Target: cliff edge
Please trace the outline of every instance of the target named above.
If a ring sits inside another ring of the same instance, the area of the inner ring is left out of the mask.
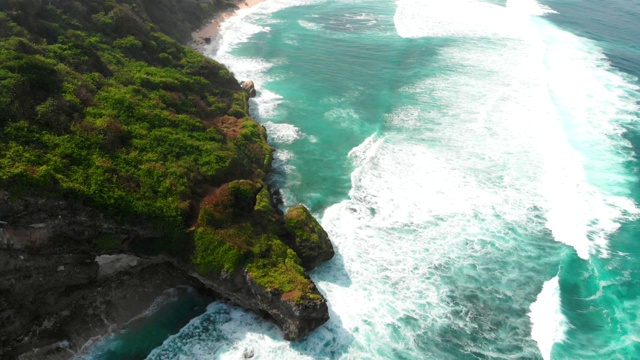
[[[295,207],[285,215],[279,210],[266,181],[273,154],[264,128],[247,115],[249,94],[225,67],[179,44],[203,21],[230,4],[212,0],[82,0],[11,0],[0,3],[0,146],[0,350],[0,356],[10,357],[64,342],[67,349],[48,350],[58,355],[79,349],[88,338],[73,327],[95,315],[114,326],[98,326],[87,332],[93,335],[119,328],[117,324],[136,314],[122,312],[123,303],[136,309],[150,302],[149,296],[172,286],[187,285],[259,313],[277,322],[287,339],[299,339],[329,319],[326,302],[306,273],[334,253],[325,232],[304,206]],[[118,291],[131,291],[142,299],[133,305]]]

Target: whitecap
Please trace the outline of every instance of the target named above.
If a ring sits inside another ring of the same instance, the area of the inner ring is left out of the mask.
[[[550,360],[552,352],[553,345],[564,340],[565,334],[569,327],[568,321],[562,313],[559,280],[558,276],[544,283],[541,291],[538,295],[536,301],[531,305],[529,316],[532,322],[531,337],[537,342],[544,360]]]
[[[270,121],[263,124],[267,130],[269,135],[269,141],[278,144],[291,144],[296,140],[304,136],[300,129],[293,125],[284,123],[274,123]]]
[[[322,26],[319,24],[303,20],[299,20],[298,23],[301,26],[307,29],[312,30],[318,30],[322,29]]]

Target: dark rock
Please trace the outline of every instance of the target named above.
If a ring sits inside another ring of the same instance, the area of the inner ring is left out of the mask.
[[[284,203],[281,191],[279,190],[281,189],[276,188],[271,192],[272,202],[274,204],[277,206],[283,205]]]
[[[324,323],[329,319],[326,301],[314,287],[311,291],[316,299],[290,299],[287,294],[272,290],[266,289],[255,282],[245,269],[234,273],[222,272],[215,278],[211,276],[205,277],[195,273],[193,275],[219,295],[244,308],[268,316],[282,329],[285,340],[296,340],[303,337]]]
[[[17,251],[0,250],[0,324],[0,348],[11,348],[21,342],[20,336],[32,332],[38,334],[53,328],[54,321],[41,321],[69,309],[74,301],[78,300],[77,296],[67,293],[68,289],[85,286],[96,281],[98,274],[98,265],[93,261],[94,257],[90,255],[40,255]],[[39,337],[33,341],[43,341],[43,337]]]
[[[212,293],[205,289],[200,282],[183,272],[171,263],[161,259],[139,259],[136,265],[121,267],[107,278],[101,278],[98,264],[90,255],[56,255],[52,256],[36,255],[13,251],[10,255],[5,251],[0,251],[0,328],[0,358],[41,359],[70,359],[92,338],[118,331],[132,319],[146,311],[158,297],[179,286],[188,286],[200,290],[201,294],[213,299]],[[57,271],[59,264],[64,264],[65,271]]]
[[[285,215],[285,224],[287,229],[291,234],[293,241],[289,244],[296,252],[302,261],[303,267],[308,271],[313,269],[321,263],[330,259],[334,256],[334,250],[327,233],[304,205],[297,205],[289,209]]]
[[[243,353],[243,358],[245,359],[249,359],[254,357],[255,355],[255,353],[253,349],[245,349],[245,351]]]

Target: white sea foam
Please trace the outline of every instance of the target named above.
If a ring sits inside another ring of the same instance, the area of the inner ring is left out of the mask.
[[[637,93],[637,88],[610,68],[601,50],[591,42],[561,30],[538,16],[551,10],[538,7],[534,1],[508,1],[506,8],[472,1],[418,3],[400,1],[395,20],[399,35],[412,38],[441,36],[462,38],[458,46],[443,48],[440,55],[452,72],[405,88],[429,107],[442,109],[435,112],[421,112],[414,107],[401,108],[389,116],[388,124],[397,128],[424,128],[431,143],[436,143],[433,153],[437,154],[447,147],[452,155],[443,164],[461,168],[459,172],[449,174],[464,180],[462,184],[451,180],[451,188],[460,190],[446,196],[451,200],[433,208],[450,218],[458,197],[477,218],[477,209],[493,210],[503,218],[527,219],[522,210],[539,207],[545,211],[546,225],[556,240],[573,247],[580,258],[587,259],[593,255],[608,256],[607,239],[622,222],[638,215],[637,205],[628,197],[632,180],[623,165],[631,156],[628,143],[620,135],[623,131],[622,125],[636,117],[632,114],[639,109],[629,94]],[[556,278],[547,284],[532,308],[533,336],[545,358],[549,358],[552,344],[563,339],[562,317],[559,306],[559,290]],[[464,194],[470,178],[475,178],[480,187]],[[426,167],[434,165],[433,156],[421,158]],[[454,14],[463,3],[466,7],[461,17]],[[477,37],[491,37],[494,41],[477,41]],[[485,232],[494,226],[485,223]],[[546,306],[551,313],[540,310]]]
[[[264,123],[263,124],[267,130],[269,135],[269,141],[273,143],[280,144],[290,144],[304,135],[299,129],[293,125],[284,123],[274,123],[269,121]]]
[[[400,36],[409,38],[428,37],[512,37],[522,36],[524,30],[522,20],[528,20],[529,16],[542,15],[553,11],[533,0],[509,0],[505,7],[490,3],[474,0],[426,1],[401,0],[397,2],[398,6],[394,20],[397,32]]]
[[[442,56],[457,63],[456,70],[461,75],[466,73],[466,78],[450,76],[421,84],[418,89],[435,88],[435,97],[423,100],[441,103],[447,96],[470,99],[486,99],[456,105],[447,115],[474,117],[479,126],[492,122],[511,128],[511,137],[519,140],[512,145],[522,148],[530,143],[532,153],[527,161],[532,165],[539,161],[538,187],[546,202],[540,204],[547,209],[547,225],[557,240],[573,247],[581,258],[588,259],[589,255],[597,252],[603,256],[607,255],[606,237],[618,228],[620,220],[637,214],[638,210],[633,201],[624,196],[628,179],[621,164],[630,158],[627,142],[618,135],[623,131],[621,124],[638,107],[624,94],[637,90],[609,68],[600,49],[588,41],[561,30],[542,19],[531,17],[548,11],[532,1],[514,1],[508,1],[506,9],[479,3],[471,6],[481,6],[495,25],[519,29],[511,34],[518,37],[503,40],[499,47],[474,43],[444,50]],[[411,17],[402,18],[405,13],[416,15],[411,5],[401,2],[395,22],[413,30],[410,36],[435,36],[431,28],[423,28],[421,24],[411,28]],[[473,26],[449,19],[451,33],[461,36],[469,35],[468,31],[455,26]],[[415,108],[405,116],[403,111],[391,117],[391,124],[398,124],[398,119],[409,118],[408,125],[415,122]],[[588,180],[606,174],[608,184]],[[440,2],[429,2],[430,8],[441,6]],[[441,95],[437,93],[450,89],[452,94]],[[518,18],[517,26],[510,21],[514,15]],[[466,107],[475,107],[484,103],[479,111]],[[585,168],[592,170],[592,175],[586,173]],[[447,3],[445,10],[453,6]]]
[[[355,129],[359,127],[359,123],[360,119],[359,115],[351,108],[344,108],[343,106],[338,107],[334,108],[326,112],[323,116],[324,119],[331,122],[339,127]]]
[[[261,121],[264,119],[272,119],[278,115],[283,116],[282,110],[279,107],[283,100],[281,95],[265,89],[260,86],[260,91],[257,97],[250,99],[250,113],[256,120]]]
[[[549,281],[545,282],[540,293],[538,294],[536,302],[531,305],[529,316],[532,322],[531,337],[537,342],[544,360],[550,360],[553,346],[555,343],[562,342],[565,338],[565,333],[569,327],[568,321],[562,313],[559,282],[558,275]]]
[[[319,24],[303,20],[299,20],[298,23],[301,26],[307,29],[312,30],[318,30],[322,29],[322,26]]]
[[[284,149],[276,149],[273,156],[273,171],[271,175],[274,181],[275,179],[281,187],[281,193],[284,204],[286,207],[298,204],[299,202],[288,188],[300,184],[301,180],[300,175],[297,171],[295,166],[290,163],[295,157],[292,152]]]

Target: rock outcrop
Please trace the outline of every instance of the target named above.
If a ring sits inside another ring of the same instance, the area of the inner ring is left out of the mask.
[[[328,320],[328,312],[326,302],[306,273],[304,261],[287,244],[293,238],[299,238],[308,263],[315,265],[333,256],[331,244],[319,243],[329,238],[318,239],[316,233],[305,235],[301,234],[309,228],[319,233],[317,221],[304,209],[303,216],[296,217],[295,223],[298,236],[286,227],[281,214],[274,205],[269,189],[262,184],[244,180],[227,183],[215,190],[203,200],[195,238],[194,265],[198,278],[217,293],[246,308],[268,315],[282,328],[286,339],[293,340],[302,337]],[[319,260],[310,260],[315,250]],[[312,238],[319,244],[307,244]]]
[[[223,271],[214,276],[206,276],[197,275],[202,282],[221,296],[246,309],[265,315],[272,320],[282,329],[285,339],[290,340],[300,339],[324,323],[329,319],[327,306],[326,302],[315,288],[308,289],[306,298],[300,298],[301,291],[296,291],[284,293],[279,289],[265,287],[257,283],[246,269],[230,273]]]
[[[144,258],[135,255],[144,243],[160,241],[162,233],[150,224],[128,225],[116,222],[95,209],[72,201],[31,197],[13,197],[8,192],[2,191],[0,209],[0,321],[4,325],[0,330],[0,346],[13,351],[50,346],[72,339],[63,349],[54,348],[65,353],[77,350],[91,337],[110,331],[148,306],[153,298],[171,286],[186,285],[208,291],[213,295],[270,318],[281,328],[286,339],[293,340],[301,338],[328,320],[327,303],[305,272],[333,256],[333,249],[325,232],[305,207],[300,205],[290,209],[284,217],[274,204],[272,193],[264,184],[241,180],[226,184],[212,191],[202,202],[194,244],[186,247],[190,251],[187,255]],[[74,333],[82,313],[95,319],[87,336]],[[124,284],[138,284],[141,274],[148,278],[145,282],[156,284],[147,290],[135,290]],[[137,303],[123,301],[139,291],[147,295]],[[103,291],[105,287],[113,289],[106,307]],[[156,277],[141,269],[161,268]],[[103,318],[112,318],[111,326],[104,326]]]
[[[287,230],[293,235],[293,240],[290,245],[298,255],[302,261],[302,266],[309,271],[315,268],[321,263],[330,259],[334,256],[334,250],[327,233],[304,205],[297,205],[289,209],[285,215],[285,222]]]
[[[254,82],[251,80],[247,80],[249,81],[245,81],[241,82],[241,86],[245,92],[250,96],[248,97],[255,97],[256,95],[256,91]]]

